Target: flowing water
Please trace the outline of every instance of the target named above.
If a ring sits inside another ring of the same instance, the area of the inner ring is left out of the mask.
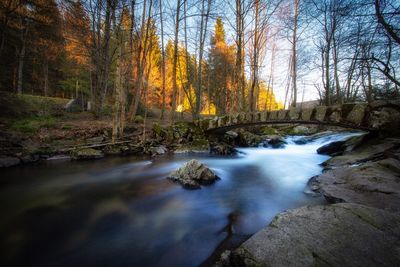
[[[328,159],[328,156],[318,155],[316,149],[326,143],[346,138],[356,133],[337,133],[300,146],[292,142],[299,137],[287,139],[288,145],[281,149],[261,148],[241,148],[236,156],[212,156],[207,154],[169,155],[156,158],[112,157],[96,161],[52,162],[1,170],[0,186],[0,254],[0,266],[197,266],[206,260],[224,242],[233,237],[247,237],[267,225],[275,215],[284,210],[301,206],[324,203],[324,199],[307,196],[303,191],[310,177],[321,173],[322,169],[319,164]],[[214,184],[199,190],[186,190],[164,178],[172,171],[194,157],[213,169],[221,179]]]

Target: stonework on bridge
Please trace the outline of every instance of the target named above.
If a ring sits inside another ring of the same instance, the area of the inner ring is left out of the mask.
[[[348,103],[339,105],[327,106],[317,106],[309,109],[291,108],[289,110],[267,111],[248,113],[239,113],[222,116],[218,116],[213,118],[203,119],[198,122],[200,126],[206,133],[223,132],[231,129],[255,125],[272,124],[317,124],[337,126],[348,128],[370,131],[378,130],[385,131],[394,131],[398,132],[400,127],[400,100],[384,101],[379,100],[371,103]]]

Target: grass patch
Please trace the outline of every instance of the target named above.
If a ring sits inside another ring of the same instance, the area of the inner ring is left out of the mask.
[[[56,119],[50,116],[34,116],[34,117],[18,120],[13,122],[11,126],[11,129],[21,132],[26,133],[36,133],[42,128],[52,128],[54,127],[56,123]]]
[[[69,130],[73,129],[73,126],[68,124],[64,124],[61,128],[63,130]]]
[[[38,116],[59,116],[63,115],[64,111],[64,106],[68,103],[69,99],[67,99],[52,97],[37,96],[33,95],[21,94],[16,97],[21,101],[25,103],[24,107],[32,114],[36,114]]]

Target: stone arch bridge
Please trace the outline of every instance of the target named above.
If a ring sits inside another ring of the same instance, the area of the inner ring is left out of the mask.
[[[252,126],[274,124],[307,124],[328,125],[367,131],[394,131],[398,133],[400,130],[400,100],[384,101],[381,100],[370,103],[348,103],[339,105],[327,106],[317,106],[313,108],[302,109],[300,108],[291,108],[287,110],[271,111],[265,111],[249,113],[239,113],[211,118],[202,119],[198,121],[199,126],[208,134],[216,134],[223,133],[231,129]]]

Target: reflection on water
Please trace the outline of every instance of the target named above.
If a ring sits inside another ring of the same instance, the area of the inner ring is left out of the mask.
[[[219,157],[202,154],[166,156],[154,159],[123,157],[109,158],[97,161],[50,163],[2,170],[0,182],[0,209],[2,216],[0,227],[1,266],[192,266],[196,266],[208,258],[228,235],[247,236],[262,228],[278,213],[286,209],[323,202],[322,198],[312,198],[302,193],[309,178],[321,172],[320,164],[328,158],[315,152],[318,147],[327,142],[344,138],[350,134],[336,134],[305,145],[295,145],[291,138],[285,149],[243,148],[237,157]],[[197,158],[214,170],[221,179],[213,185],[200,190],[188,191],[166,179],[167,174],[192,158]]]

